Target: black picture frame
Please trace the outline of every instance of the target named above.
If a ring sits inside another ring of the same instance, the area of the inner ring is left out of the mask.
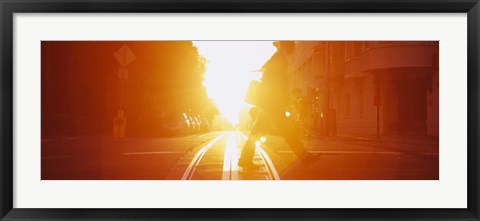
[[[480,5],[478,0],[369,0],[301,0],[257,0],[253,1],[231,0],[115,0],[87,0],[83,1],[51,0],[0,0],[1,14],[1,39],[0,43],[1,91],[1,131],[0,135],[1,145],[0,157],[1,161],[0,167],[1,175],[0,184],[1,188],[0,213],[1,220],[135,220],[144,219],[167,220],[227,220],[315,220],[319,219],[332,220],[376,220],[480,220],[479,210],[479,171],[478,120],[479,68],[479,24]],[[178,13],[216,13],[220,12],[227,13],[353,13],[412,13],[416,12],[431,13],[467,13],[468,27],[468,185],[468,208],[464,209],[232,209],[91,209],[21,209],[13,208],[13,146],[13,114],[13,17],[14,13],[84,13],[82,12],[95,13]]]

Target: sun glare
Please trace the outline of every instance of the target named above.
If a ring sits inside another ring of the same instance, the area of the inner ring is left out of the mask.
[[[259,70],[262,66],[271,56],[276,51],[271,41],[196,41],[193,43],[197,46],[200,55],[204,56],[207,60],[207,68],[204,83],[209,97],[214,101],[223,117],[234,124],[238,124],[240,111],[244,108],[249,106],[243,101],[250,81],[260,77],[258,72],[254,70]]]

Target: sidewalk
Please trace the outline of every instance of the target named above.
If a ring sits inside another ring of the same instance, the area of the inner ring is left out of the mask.
[[[371,135],[337,134],[336,136],[322,136],[318,135],[308,136],[303,137],[307,139],[310,138],[327,140],[338,141],[357,141],[372,142],[393,143],[406,144],[429,145],[435,145],[439,143],[439,136],[402,136],[396,135],[380,136],[377,140],[377,136]]]

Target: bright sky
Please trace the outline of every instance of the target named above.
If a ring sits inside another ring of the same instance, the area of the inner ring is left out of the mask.
[[[252,72],[260,69],[265,62],[271,57],[276,50],[271,41],[194,41],[193,43],[198,47],[199,53],[207,59],[207,68],[204,82],[209,96],[217,105],[222,115],[232,123],[237,124],[240,112],[243,108],[248,106],[243,100],[247,90],[249,82],[253,79],[258,79],[262,73]]]

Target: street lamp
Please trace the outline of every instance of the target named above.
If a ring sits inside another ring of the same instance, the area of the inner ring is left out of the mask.
[[[325,98],[323,108],[326,111],[322,111],[323,117],[324,115],[323,119],[326,119],[325,124],[324,122],[325,133],[327,136],[330,135],[330,120],[331,116],[330,111],[330,79],[330,60],[331,54],[330,43],[328,42],[323,42],[324,46],[323,51],[324,49],[324,73],[325,77],[324,78]],[[321,46],[317,46],[312,49],[316,56],[318,54]]]

